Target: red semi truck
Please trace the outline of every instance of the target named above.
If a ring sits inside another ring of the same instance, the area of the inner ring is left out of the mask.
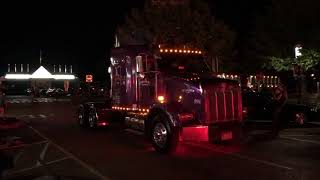
[[[153,145],[154,149],[160,152],[167,152],[173,150],[179,141],[228,141],[240,138],[243,121],[242,118],[242,101],[240,85],[237,81],[219,78],[212,74],[206,66],[202,52],[198,50],[182,48],[160,48],[155,50],[151,50],[143,46],[128,46],[111,49],[111,65],[109,69],[111,80],[110,100],[106,103],[91,102],[87,102],[80,105],[78,117],[80,126],[94,128],[98,126],[107,126],[113,122],[120,122],[124,124],[126,128],[130,128],[136,131],[140,131],[144,133]]]

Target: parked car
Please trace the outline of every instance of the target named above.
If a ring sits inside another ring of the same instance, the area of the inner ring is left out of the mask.
[[[253,91],[249,88],[242,88],[243,105],[247,108],[247,121],[271,120],[273,119],[274,102],[271,90],[264,90],[260,92]],[[281,118],[283,123],[288,124],[289,122],[293,122],[301,125],[306,123],[310,118],[314,116],[311,112],[311,108],[309,106],[301,104],[287,102],[285,105],[281,114]]]

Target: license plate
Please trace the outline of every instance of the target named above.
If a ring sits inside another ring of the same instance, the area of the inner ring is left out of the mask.
[[[227,131],[229,132],[222,132],[221,137],[222,140],[229,140],[233,138],[233,135],[231,131]]]

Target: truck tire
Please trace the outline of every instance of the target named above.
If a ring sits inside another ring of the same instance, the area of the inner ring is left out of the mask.
[[[175,129],[170,126],[169,122],[169,118],[164,114],[159,114],[154,117],[152,121],[151,132],[151,138],[152,144],[154,148],[157,152],[163,153],[167,153],[172,152],[175,150],[179,140],[179,134],[178,130]]]
[[[78,111],[78,123],[80,127],[87,127],[88,124],[85,117],[85,112],[83,107],[80,107]]]
[[[97,122],[96,113],[94,109],[92,109],[89,111],[88,118],[88,122],[89,128],[92,128],[93,129],[97,127]]]

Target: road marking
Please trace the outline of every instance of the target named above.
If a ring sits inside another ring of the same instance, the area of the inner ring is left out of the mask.
[[[307,124],[320,125],[320,122],[307,122]]]
[[[44,162],[44,158],[48,149],[49,145],[49,141],[48,143],[46,143],[40,154],[39,159],[37,162],[37,165],[41,165],[42,163],[43,160]]]
[[[125,131],[136,135],[140,135],[138,136],[144,135],[144,132],[136,131],[138,130],[128,129],[123,130]]]
[[[283,169],[289,170],[293,170],[293,168],[287,166],[272,162],[258,159],[254,158],[245,155],[237,154],[239,153],[226,152],[212,148],[204,146],[202,146],[198,144],[190,142],[186,142],[188,143],[183,143],[185,144],[194,146],[206,150],[222,153],[233,157],[237,157],[238,158],[247,160],[256,162],[270,166],[271,166]]]
[[[92,173],[98,177],[103,180],[109,180],[111,179],[103,175],[97,170],[92,167],[81,160],[75,156],[71,153],[70,153],[66,150],[60,146],[56,144],[52,141],[37,130],[30,126],[28,127],[41,137],[46,140],[51,144],[57,148],[68,156],[72,159],[74,160],[85,168]]]
[[[27,115],[28,117],[32,119],[36,117],[33,115]]]
[[[297,141],[302,142],[310,143],[320,145],[320,142],[319,141],[309,140],[304,139],[296,138],[285,136],[280,136],[280,138],[285,139]]]
[[[47,116],[42,114],[38,115],[42,118],[46,118]]]
[[[245,122],[247,123],[251,123],[249,122],[258,123],[270,123],[273,121],[269,120],[249,120],[247,121]]]
[[[6,172],[4,176],[7,177],[5,176],[9,177],[7,176],[12,176],[12,175],[21,173],[35,169],[41,167],[37,165],[34,166],[30,167],[31,168],[26,168],[15,171],[12,171]]]
[[[55,160],[47,162],[43,165],[41,164],[37,164],[31,167],[22,169],[15,171],[9,171],[4,175],[7,176],[12,176],[12,175],[21,173],[32,170],[37,168],[42,167],[46,165],[48,165],[59,162],[69,159],[72,159],[69,157],[65,157],[63,158],[62,158]]]
[[[299,134],[301,135],[298,134],[296,135],[282,135],[282,137],[313,137],[316,135],[309,135]]]
[[[38,141],[40,142],[29,143],[31,144],[26,144],[26,146],[31,146],[41,144],[48,143],[48,141]]]
[[[50,161],[45,163],[45,165],[48,165],[59,162],[69,159],[71,159],[71,157],[63,157],[65,158],[61,158],[56,160]]]

